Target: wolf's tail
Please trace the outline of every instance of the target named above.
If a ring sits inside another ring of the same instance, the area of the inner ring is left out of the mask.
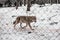
[[[15,24],[17,22],[15,21],[12,23]]]

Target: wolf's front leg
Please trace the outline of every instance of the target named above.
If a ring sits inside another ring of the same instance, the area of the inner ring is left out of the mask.
[[[31,30],[35,30],[33,29],[32,28],[29,22],[28,24]]]

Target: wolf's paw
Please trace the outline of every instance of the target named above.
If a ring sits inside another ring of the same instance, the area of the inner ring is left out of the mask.
[[[29,34],[33,32],[28,32],[28,34]]]

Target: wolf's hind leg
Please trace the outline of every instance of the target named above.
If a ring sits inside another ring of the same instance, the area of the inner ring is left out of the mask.
[[[20,23],[20,27],[22,27],[22,23]]]

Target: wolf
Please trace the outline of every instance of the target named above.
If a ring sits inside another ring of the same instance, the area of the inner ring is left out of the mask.
[[[19,22],[22,29],[21,23],[22,24],[23,23],[26,23],[26,26],[23,28],[27,27],[28,24],[31,30],[35,30],[33,29],[32,28],[30,24],[32,22],[36,22],[36,16],[18,16],[14,22],[13,21],[14,27],[15,30],[15,27]]]

